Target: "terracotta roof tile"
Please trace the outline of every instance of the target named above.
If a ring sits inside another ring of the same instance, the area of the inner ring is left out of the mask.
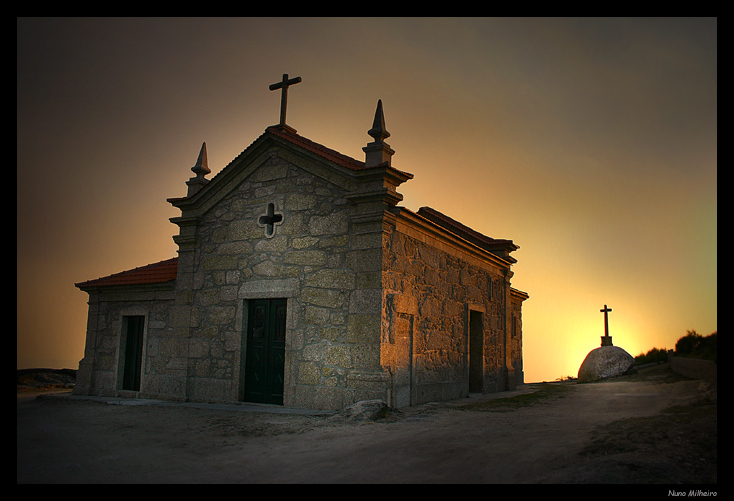
[[[344,167],[354,170],[360,170],[365,169],[365,164],[362,162],[317,143],[297,134],[280,130],[274,127],[269,127],[267,131],[276,136],[287,140],[290,142]]]
[[[175,279],[177,275],[177,257],[114,274],[104,277],[75,284],[75,286],[81,289],[121,285],[136,285],[162,283],[170,281]]]
[[[359,161],[353,158],[338,152],[295,133],[279,130],[276,125],[266,128],[266,131],[271,133],[320,156],[337,164],[352,170],[364,170],[369,169],[363,161]],[[407,176],[412,180],[413,174],[397,169],[389,165],[389,168]]]

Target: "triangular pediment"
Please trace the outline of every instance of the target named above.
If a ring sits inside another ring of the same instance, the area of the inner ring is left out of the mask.
[[[346,192],[352,192],[358,189],[358,184],[374,174],[379,174],[381,178],[387,168],[403,182],[413,176],[388,166],[373,168],[366,168],[364,163],[342,154],[297,134],[270,127],[249,146],[218,173],[199,191],[190,197],[172,198],[168,200],[171,204],[184,210],[194,210],[197,214],[202,214],[215,206],[217,202],[237,188],[243,181],[266,181],[286,177],[282,169],[272,160],[277,157],[286,161],[321,179],[338,186]]]

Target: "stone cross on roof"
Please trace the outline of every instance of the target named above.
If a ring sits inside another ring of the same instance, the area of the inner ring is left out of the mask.
[[[277,127],[281,130],[288,130],[295,133],[295,130],[286,125],[286,120],[287,98],[288,88],[290,85],[294,85],[302,81],[302,77],[296,77],[288,80],[288,74],[283,74],[282,81],[270,85],[269,88],[271,91],[281,89],[281,98],[280,121]]]

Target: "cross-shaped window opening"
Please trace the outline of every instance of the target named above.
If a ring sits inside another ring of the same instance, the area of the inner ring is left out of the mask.
[[[281,224],[283,220],[283,215],[280,213],[275,213],[275,207],[274,203],[269,203],[267,209],[267,213],[259,217],[258,224],[265,227],[265,236],[268,238],[272,238],[275,234],[275,226]]]

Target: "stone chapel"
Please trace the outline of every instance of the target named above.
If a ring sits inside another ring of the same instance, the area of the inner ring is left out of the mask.
[[[381,100],[378,104],[362,162],[310,140],[285,123],[285,96],[288,85],[301,81],[284,75],[282,89],[281,122],[272,126],[210,180],[205,142],[202,146],[185,196],[167,200],[182,213],[170,221],[180,228],[173,238],[178,247],[178,257],[74,285],[90,295],[85,350],[78,371],[74,394],[214,402],[253,402],[336,411],[360,400],[381,399],[394,408],[511,389],[523,381],[522,334],[522,303],[529,295],[511,287],[514,242],[487,237],[428,206],[415,212],[397,204],[403,199],[397,188],[414,176],[393,166]]]

